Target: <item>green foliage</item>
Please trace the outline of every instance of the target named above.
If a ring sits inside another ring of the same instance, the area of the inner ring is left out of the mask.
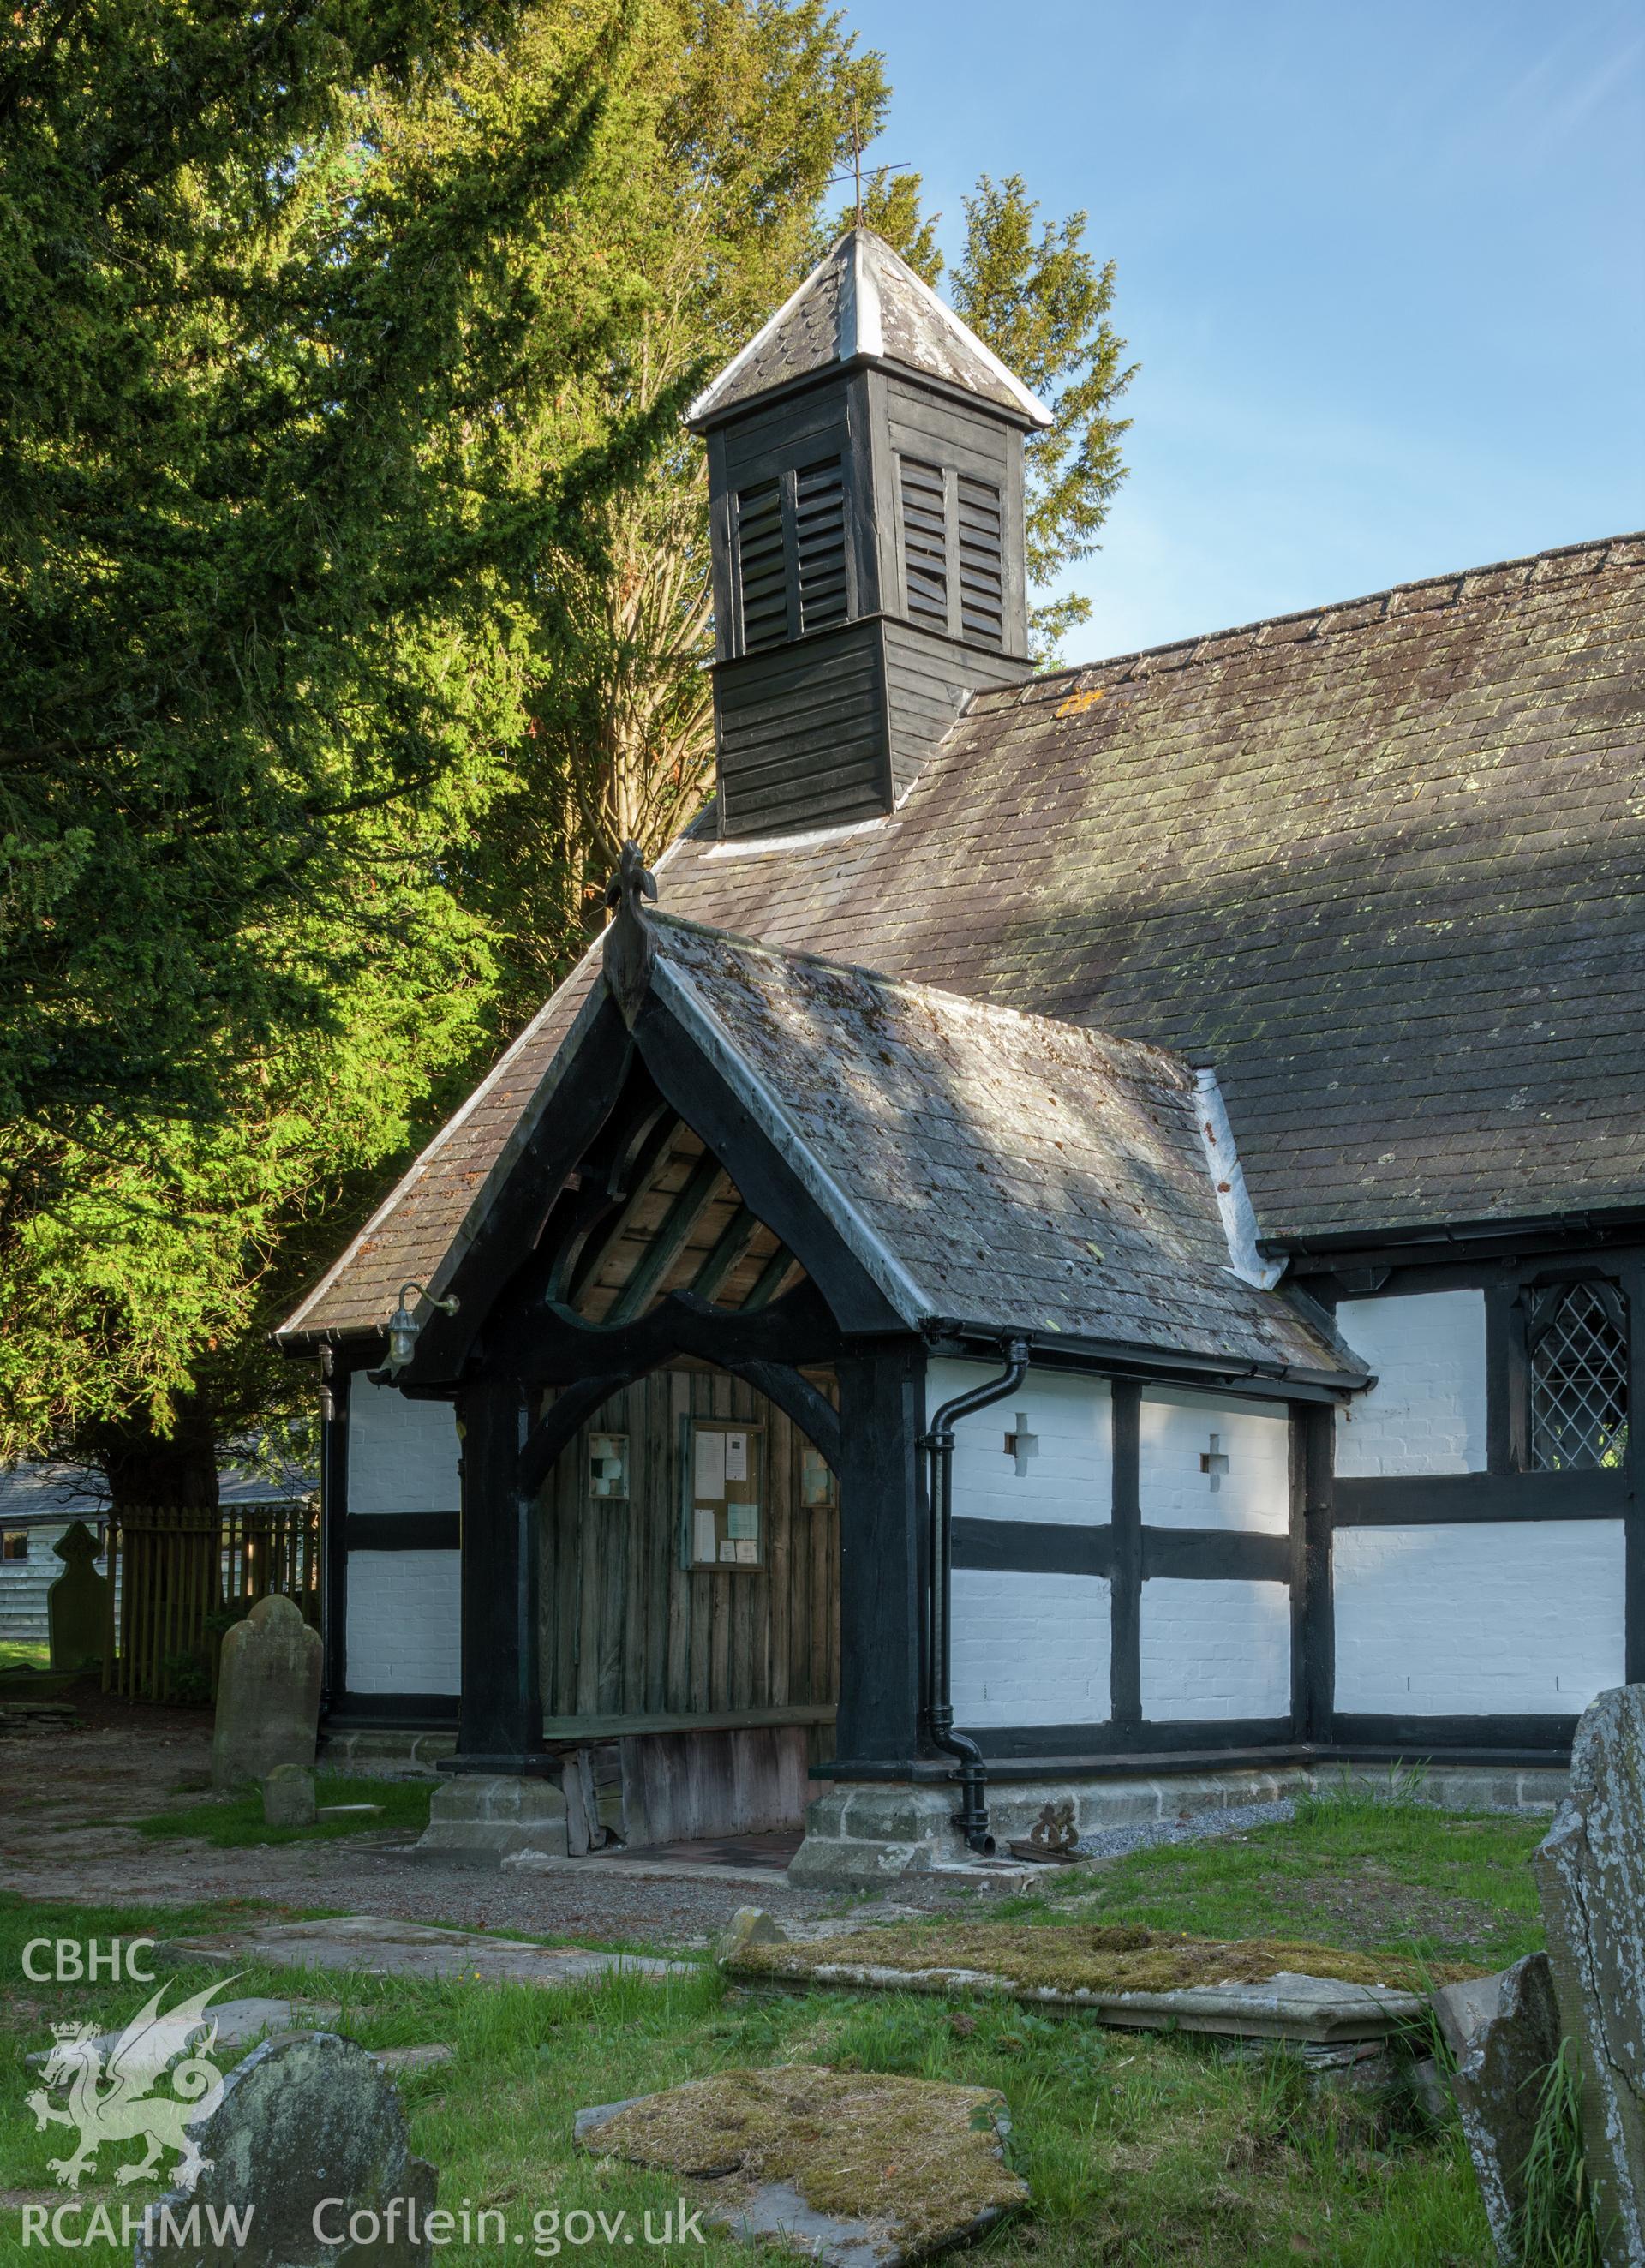
[[[542,561],[642,460],[673,406],[613,419],[594,450],[544,451],[543,408],[575,373],[608,362],[642,288],[612,261],[597,278],[561,277],[552,258],[598,129],[618,45],[601,11],[575,63],[480,105],[456,99],[450,74],[506,29],[510,10],[446,0],[286,0],[272,12],[92,0],[75,11],[21,10],[0,27],[0,664],[9,692],[0,762],[0,1454],[173,1425],[180,1400],[203,1410],[204,1434],[231,1429],[274,1392],[259,1327],[332,1233],[319,1222],[408,1147],[486,1038],[496,961],[484,924],[451,890],[452,862],[501,784],[525,721],[525,602]],[[386,114],[441,122],[417,166],[386,165],[380,130]]]
[[[1053,411],[1052,427],[1030,438],[1025,448],[1027,563],[1031,586],[1047,593],[1065,567],[1091,554],[1112,499],[1124,476],[1120,442],[1131,422],[1115,411],[1138,366],[1122,362],[1126,346],[1110,321],[1117,274],[1113,261],[1099,264],[1084,243],[1088,215],[1079,210],[1061,222],[1043,221],[1021,175],[996,182],[985,173],[965,202],[966,246],[951,282],[951,304],[972,328]],[[863,217],[934,287],[944,271],[933,221],[922,213],[918,173],[879,174],[864,186]],[[1065,634],[1091,618],[1090,600],[1067,593],[1031,607],[1031,627],[1037,659],[1052,666]]]
[[[1580,2085],[1569,2040],[1564,2040],[1543,2081],[1531,2146],[1525,2165],[1525,2198],[1518,2231],[1519,2256],[1524,2268],[1602,2268],[1602,2254],[1592,2197],[1588,2186],[1580,2121]]]

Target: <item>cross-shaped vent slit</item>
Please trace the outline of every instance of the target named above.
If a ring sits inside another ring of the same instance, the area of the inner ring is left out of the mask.
[[[1209,1435],[1208,1449],[1200,1454],[1200,1468],[1202,1473],[1209,1476],[1210,1493],[1220,1493],[1221,1476],[1230,1469],[1230,1458],[1223,1450],[1219,1434],[1214,1432]]]
[[[1039,1452],[1038,1436],[1028,1429],[1029,1421],[1027,1412],[1018,1411],[1016,1415],[1016,1429],[1004,1434],[1004,1454],[1015,1459],[1015,1470],[1019,1476],[1027,1475],[1029,1459]]]

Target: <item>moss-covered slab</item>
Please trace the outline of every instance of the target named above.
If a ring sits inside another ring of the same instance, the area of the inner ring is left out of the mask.
[[[576,2118],[576,2139],[584,2149],[670,2172],[704,2186],[707,2218],[743,2238],[772,2237],[827,2268],[888,2268],[926,2258],[980,2235],[1029,2199],[1027,2186],[1003,2161],[1009,2124],[1003,2098],[993,2091],[907,2077],[799,2065],[725,2072],[650,2096],[583,2110]]]
[[[1114,1926],[1031,1926],[946,1921],[939,1925],[871,1927],[804,1943],[748,1940],[724,1965],[740,1979],[774,1985],[993,1994],[1039,2007],[1076,2010],[1113,2025],[1326,2043],[1384,2037],[1425,2022],[1428,1987],[1470,1972],[1443,1963],[1427,1973],[1400,1956],[1363,1955],[1297,1940],[1220,1940]]]

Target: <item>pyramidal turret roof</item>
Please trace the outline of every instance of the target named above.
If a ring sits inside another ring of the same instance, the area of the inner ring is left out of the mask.
[[[883,239],[860,225],[844,233],[790,298],[687,409],[687,423],[701,431],[733,409],[808,376],[862,359],[899,365],[973,394],[1035,428],[1051,425],[1051,413]]]

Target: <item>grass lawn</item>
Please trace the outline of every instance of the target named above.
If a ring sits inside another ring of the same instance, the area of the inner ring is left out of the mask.
[[[133,1822],[142,1834],[156,1837],[195,1837],[220,1847],[243,1847],[328,1839],[364,1831],[395,1830],[420,1834],[428,1823],[431,1783],[321,1774],[315,1783],[319,1806],[371,1803],[381,1809],[343,1819],[319,1821],[308,1827],[270,1827],[264,1822],[261,1792],[231,1798],[209,1798]]]
[[[811,2060],[1000,2088],[1011,2108],[1015,2162],[1033,2189],[1035,2209],[978,2249],[989,2268],[1226,2268],[1315,2260],[1348,2268],[1488,2268],[1492,2256],[1471,2169],[1455,2124],[1434,2131],[1414,2106],[1314,2089],[1281,2051],[1240,2060],[1208,2040],[1119,2033],[955,1996],[746,1993],[708,1968],[660,1987],[620,1977],[581,1993],[341,1977],[305,1989],[344,2000],[341,2028],[372,2046],[444,2041],[456,2060],[404,2081],[415,2148],[440,2166],[442,2203],[499,2208],[511,2253],[533,2260],[533,2216],[577,2212],[663,2215],[679,2183],[637,2169],[595,2164],[569,2147],[573,2111],[735,2066]],[[1324,1803],[1296,1821],[1222,1842],[1142,1852],[1072,1883],[1059,1876],[1038,1899],[1009,1901],[1001,1918],[1055,1929],[1094,1916],[1218,1935],[1291,1933],[1373,1949],[1494,1964],[1537,1941],[1524,1860],[1540,1831],[1532,1822],[1470,1819],[1406,1806]],[[156,1914],[46,1909],[0,1899],[0,2191],[49,2191],[46,2160],[62,2147],[22,2110],[24,2051],[45,2043],[49,2021],[94,2012],[109,2021],[136,2012],[139,1990],[25,1985],[19,1948],[28,1935],[165,1933],[232,1922],[228,1909]],[[748,2250],[711,2234],[707,2244],[626,2248],[626,2258],[750,2263]],[[0,2264],[32,2268],[15,2212],[0,2209]],[[434,2258],[467,2267],[503,2257],[493,2241],[439,2247]],[[235,1981],[234,1993],[293,1990],[290,1980],[253,1969]],[[599,2235],[559,2257],[612,2259]],[[99,2194],[112,2197],[116,2154],[99,2168]],[[1002,1910],[967,1902],[968,1918]]]
[[[49,1665],[49,1646],[44,1641],[0,1640],[0,1672],[22,1668],[46,1669]]]

